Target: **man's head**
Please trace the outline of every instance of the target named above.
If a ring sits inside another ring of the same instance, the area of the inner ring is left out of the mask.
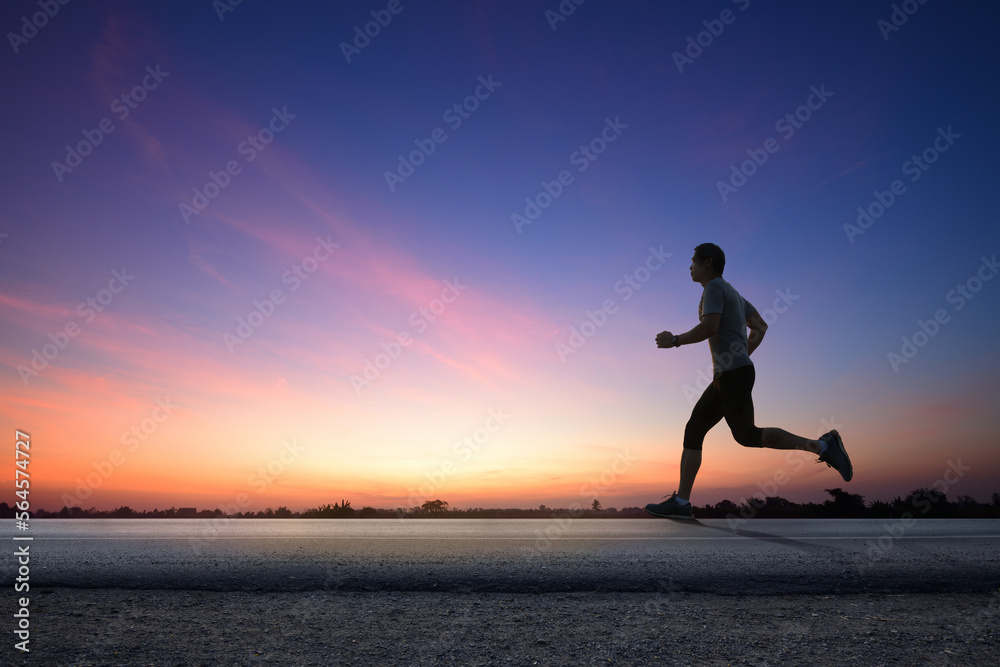
[[[725,255],[720,247],[711,243],[704,243],[696,246],[692,259],[691,276],[693,281],[703,284],[714,278],[723,274],[725,263]]]

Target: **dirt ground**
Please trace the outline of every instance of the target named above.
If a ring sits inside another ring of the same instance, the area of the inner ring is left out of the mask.
[[[341,592],[270,593],[92,589],[53,589],[35,593],[31,606],[30,656],[6,649],[19,663],[39,665],[602,665],[614,664],[769,665],[787,664],[942,665],[997,665],[999,653],[1000,594],[966,595],[724,596],[678,593],[549,593],[545,594]]]

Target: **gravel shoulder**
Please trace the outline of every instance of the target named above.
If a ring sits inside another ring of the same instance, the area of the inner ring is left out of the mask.
[[[32,588],[30,655],[5,647],[20,663],[38,665],[600,665],[617,664],[767,665],[785,664],[946,665],[995,665],[1000,651],[1000,594],[824,595],[722,596],[665,590],[653,593],[549,593],[315,592],[277,593],[56,588],[37,591]]]

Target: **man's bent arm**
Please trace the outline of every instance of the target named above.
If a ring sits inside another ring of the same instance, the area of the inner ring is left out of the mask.
[[[677,336],[677,346],[697,343],[706,340],[717,333],[721,319],[721,313],[713,313],[704,316],[700,323],[689,331]]]
[[[748,337],[748,355],[751,355],[755,349],[759,346],[762,341],[768,327],[767,323],[762,319],[755,309],[753,312],[748,315],[747,324],[750,330]]]

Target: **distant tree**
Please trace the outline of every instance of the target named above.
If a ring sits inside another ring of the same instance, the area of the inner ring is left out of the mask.
[[[355,511],[348,500],[342,500],[340,504],[335,503],[322,505],[315,509],[306,511],[303,515],[308,518],[347,518],[355,516]]]
[[[594,499],[592,503],[592,511],[597,512],[601,510],[601,504],[599,500],[598,499]]]
[[[756,516],[760,509],[764,507],[766,500],[752,496],[745,499],[738,509],[740,515],[745,518],[751,518]]]
[[[725,509],[726,515],[733,513],[739,513],[741,517],[748,518],[756,517],[769,518],[778,518],[792,515],[788,508],[796,506],[784,498],[775,496],[761,497],[754,496],[746,499],[743,505]]]
[[[883,501],[873,501],[869,506],[868,510],[870,515],[875,518],[889,518],[893,516],[892,506],[890,503]]]
[[[766,518],[788,518],[796,515],[796,511],[802,508],[787,499],[779,496],[766,496],[762,504],[757,507],[760,516]]]
[[[292,511],[285,506],[279,506],[274,514],[275,518],[288,518],[292,517]]]
[[[424,511],[430,513],[441,513],[447,511],[448,502],[437,499],[424,502],[421,508]]]
[[[991,499],[993,507],[1000,507],[1000,492],[993,492]]]
[[[349,500],[343,499],[339,505],[334,504],[335,514],[338,518],[345,518],[354,516],[355,510],[352,508]]]
[[[967,495],[962,495],[957,497],[954,503],[960,510],[969,510],[979,508],[979,503],[975,499]]]
[[[865,516],[867,511],[863,496],[847,492],[840,488],[825,489],[832,496],[832,500],[827,500],[824,506],[828,511],[830,516],[850,518],[856,518]]]
[[[947,516],[950,509],[946,494],[936,489],[923,487],[914,490],[902,501],[906,511],[917,517],[941,518]]]
[[[373,518],[378,516],[378,511],[376,508],[369,506],[365,506],[359,511],[359,516],[363,518]]]
[[[724,499],[716,504],[714,507],[715,509],[727,512],[731,512],[735,511],[739,509],[738,505],[732,501],[728,499]]]

